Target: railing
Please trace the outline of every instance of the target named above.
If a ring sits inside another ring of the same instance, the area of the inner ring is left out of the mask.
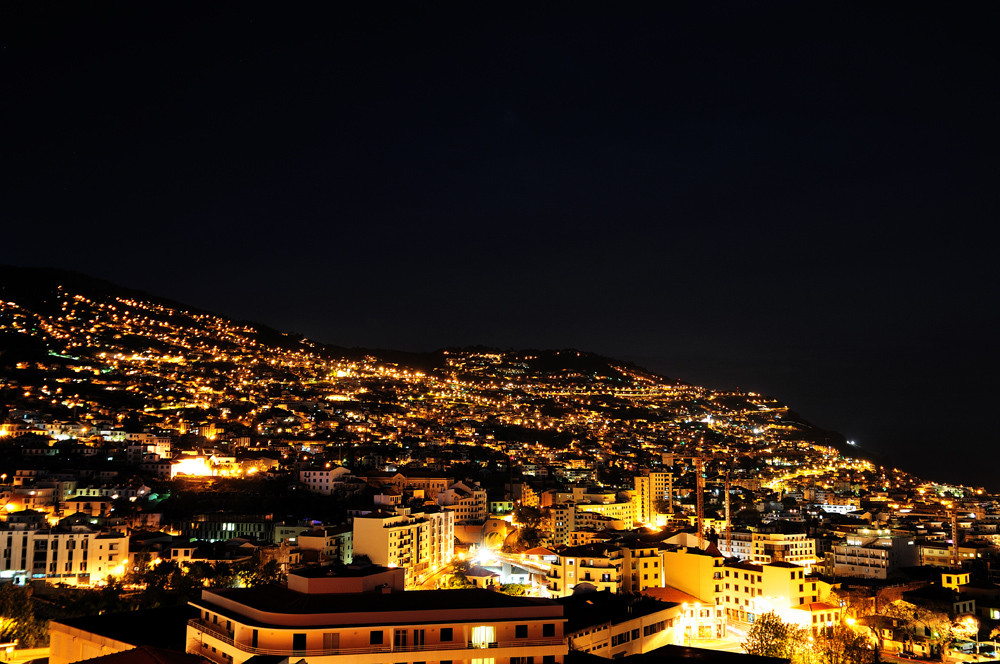
[[[516,648],[528,646],[555,646],[565,644],[564,639],[556,637],[537,639],[519,639],[511,641],[491,642],[474,645],[472,641],[457,641],[432,644],[409,645],[394,647],[388,644],[371,645],[367,647],[355,648],[311,649],[272,649],[255,647],[235,641],[227,632],[199,619],[188,620],[188,625],[244,652],[257,655],[269,655],[311,657],[338,655],[350,655],[401,652],[410,652],[452,650],[470,650],[508,648]]]

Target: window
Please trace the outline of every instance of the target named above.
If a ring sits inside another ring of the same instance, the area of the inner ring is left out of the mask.
[[[370,645],[379,645],[383,644],[384,635],[382,631],[370,631]]]
[[[555,624],[547,623],[542,625],[542,637],[555,637]]]
[[[515,625],[515,638],[528,638],[528,625]]]
[[[306,648],[306,633],[293,633],[292,648],[295,651],[304,651]]]
[[[453,628],[441,628],[440,633],[440,641],[445,642],[449,642],[453,640]]]
[[[490,643],[496,642],[495,629],[493,626],[475,626],[472,631],[471,648],[488,648]]]

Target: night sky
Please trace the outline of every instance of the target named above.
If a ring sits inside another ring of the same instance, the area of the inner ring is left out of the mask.
[[[316,13],[282,3],[48,3],[7,1],[0,8],[0,263],[73,269],[241,319],[251,319],[337,345],[423,350],[479,344],[510,348],[580,348],[634,361],[668,376],[711,387],[750,389],[776,395],[809,419],[930,478],[999,486],[996,259],[1000,98],[997,23],[987,4],[692,3],[657,10],[614,3],[356,3],[354,9]]]

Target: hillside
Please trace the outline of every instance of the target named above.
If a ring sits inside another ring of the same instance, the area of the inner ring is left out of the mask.
[[[266,440],[307,439],[331,444],[404,449],[417,459],[421,448],[486,447],[501,453],[531,445],[549,449],[549,459],[586,458],[608,468],[632,469],[661,463],[664,454],[701,449],[722,461],[737,456],[775,456],[802,461],[830,447],[844,449],[843,437],[805,423],[778,400],[754,393],[718,392],[669,379],[624,362],[572,349],[552,350],[443,349],[430,354],[340,348],[252,323],[234,321],[174,302],[71,272],[0,267],[0,403],[10,412],[41,411],[51,418],[85,422],[115,421],[181,431],[213,431],[218,437]]]

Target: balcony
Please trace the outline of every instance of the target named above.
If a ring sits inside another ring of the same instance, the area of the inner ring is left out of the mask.
[[[187,624],[195,630],[244,652],[254,655],[275,655],[285,657],[314,657],[344,655],[344,656],[400,652],[422,652],[468,650],[473,653],[486,649],[518,649],[526,647],[565,646],[565,640],[557,637],[537,639],[520,639],[474,645],[472,641],[459,641],[417,645],[413,644],[395,647],[389,644],[372,645],[359,648],[310,649],[302,650],[257,648],[236,641],[223,630],[214,625],[199,619],[191,619]]]

